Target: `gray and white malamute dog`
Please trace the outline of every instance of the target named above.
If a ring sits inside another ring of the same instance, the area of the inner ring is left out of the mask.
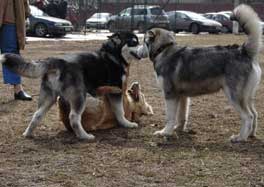
[[[69,102],[71,109],[69,117],[72,128],[79,139],[92,140],[94,136],[85,132],[81,124],[81,116],[85,108],[86,93],[88,93],[94,96],[98,87],[103,86],[112,86],[122,88],[122,83],[125,79],[125,72],[128,65],[127,58],[133,58],[133,55],[130,55],[130,49],[138,45],[138,40],[137,36],[131,33],[116,33],[109,37],[109,38],[96,53],[85,53],[69,55],[59,58],[49,58],[30,63],[25,61],[22,57],[14,54],[5,54],[0,57],[0,61],[11,70],[23,76],[33,78],[42,77],[38,107],[29,125],[23,134],[26,137],[30,137],[35,127],[38,125],[45,114],[56,101],[58,96],[59,96]],[[119,94],[108,94],[107,97],[118,122],[124,127],[132,128],[137,127],[136,123],[129,122],[124,116],[124,113],[121,93]]]
[[[257,113],[254,104],[254,96],[261,78],[261,70],[257,60],[257,56],[260,50],[262,42],[262,29],[260,23],[260,19],[253,9],[246,5],[241,5],[233,10],[233,18],[238,21],[248,35],[247,41],[241,46],[236,45],[228,46],[196,47],[198,48],[188,47],[183,47],[176,44],[174,33],[161,29],[152,29],[146,32],[144,39],[144,45],[139,47],[136,53],[140,57],[149,57],[153,63],[157,78],[164,92],[166,107],[166,125],[164,129],[155,132],[156,135],[161,135],[165,136],[172,135],[173,131],[176,127],[186,131],[188,130],[187,122],[189,106],[190,101],[189,97],[213,93],[222,89],[233,106],[240,114],[242,122],[242,126],[239,134],[231,137],[232,142],[246,141],[249,136],[255,137],[257,128]],[[176,119],[178,124],[175,127]]]

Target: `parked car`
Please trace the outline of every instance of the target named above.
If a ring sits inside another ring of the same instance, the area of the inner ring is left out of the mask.
[[[109,18],[111,15],[111,13],[108,13],[104,12],[102,13],[96,13],[91,16],[91,17],[86,20],[86,28],[89,29],[107,29],[107,25]]]
[[[228,14],[224,13],[207,13],[203,15],[205,17],[209,19],[217,21],[221,23],[223,27],[222,30],[223,33],[231,33],[233,29],[233,22],[234,21],[230,20],[230,16]]]
[[[25,22],[26,30],[29,30],[30,26],[30,22],[28,17]]]
[[[225,14],[229,16],[230,16],[234,13],[231,11],[221,11],[217,13]]]
[[[27,30],[27,34],[35,35],[36,36],[40,37],[44,37],[48,35],[56,36],[57,37],[61,37],[65,35],[73,30],[73,27],[70,21],[69,21],[62,19],[49,16],[46,14],[41,10],[34,6],[30,5],[31,14],[29,17],[29,26]]]
[[[262,20],[260,23],[262,27],[263,33],[264,35],[264,22]]]
[[[170,26],[171,29],[176,32],[183,31],[192,32],[193,34],[197,34],[201,32],[217,33],[221,32],[222,24],[216,21],[208,19],[197,13],[189,11],[171,11],[166,13],[169,16]]]
[[[110,32],[119,31],[130,31],[137,30],[141,33],[146,31],[146,30],[154,27],[158,27],[162,28],[169,29],[169,22],[168,17],[163,9],[162,10],[160,6],[151,6],[139,5],[135,5],[135,6],[127,8],[121,11],[118,15],[114,15],[109,18],[108,27],[110,31]]]

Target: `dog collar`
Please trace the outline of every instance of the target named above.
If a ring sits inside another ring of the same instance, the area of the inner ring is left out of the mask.
[[[163,51],[167,48],[173,45],[175,43],[171,42],[163,45],[159,48],[158,49],[156,52],[150,55],[150,59],[153,60]]]

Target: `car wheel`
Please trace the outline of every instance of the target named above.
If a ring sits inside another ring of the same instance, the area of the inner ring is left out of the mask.
[[[34,32],[36,36],[41,37],[45,37],[46,36],[48,32],[47,27],[46,25],[42,23],[38,23],[35,27]]]
[[[115,24],[114,22],[111,22],[108,24],[108,28],[110,32],[115,32],[116,31]]]
[[[140,33],[144,33],[146,29],[145,28],[144,22],[143,24],[142,22],[138,24],[138,32]]]
[[[190,31],[194,34],[199,34],[200,30],[199,25],[195,23],[194,22],[191,26]]]

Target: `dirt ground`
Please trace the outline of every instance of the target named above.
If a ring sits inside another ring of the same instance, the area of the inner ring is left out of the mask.
[[[33,102],[14,101],[12,88],[0,83],[0,186],[25,187],[83,187],[87,186],[106,187],[172,187],[185,186],[210,187],[227,186],[242,187],[247,186],[264,187],[264,107],[262,99],[264,95],[264,85],[263,80],[256,96],[256,107],[259,113],[258,140],[250,140],[246,143],[231,144],[228,137],[239,132],[240,126],[240,120],[238,115],[228,103],[222,92],[192,99],[190,121],[194,134],[179,133],[168,140],[152,136],[153,132],[163,127],[165,115],[164,104],[160,90],[156,83],[152,65],[147,59],[139,63],[132,63],[130,81],[140,81],[147,100],[153,107],[155,115],[151,117],[142,117],[138,129],[131,129],[117,128],[109,130],[94,132],[97,140],[93,143],[79,142],[71,133],[67,132],[58,117],[58,110],[55,105],[35,132],[35,138],[26,140],[22,135],[30,120],[37,106],[39,79],[23,79],[23,84],[26,91],[33,95]],[[37,59],[50,56],[55,56],[83,51],[93,51],[101,45],[101,41],[73,42],[48,41],[44,42],[30,42],[22,55],[29,59]],[[219,44],[226,44],[241,43],[245,40],[245,36],[221,35],[199,35],[195,36],[177,36],[178,43],[182,45],[205,46]],[[260,62],[264,65],[264,56],[260,55]],[[2,81],[2,72],[0,77]]]

